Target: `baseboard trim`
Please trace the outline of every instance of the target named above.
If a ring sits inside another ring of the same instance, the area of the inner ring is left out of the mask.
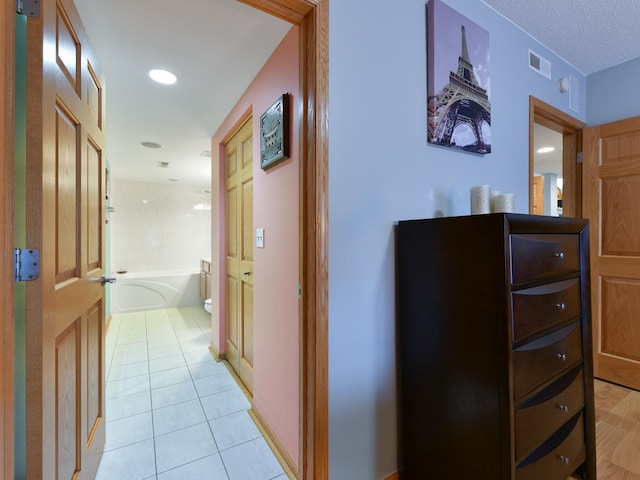
[[[225,355],[222,354],[222,355],[217,352],[213,346],[213,345],[210,344],[208,348],[214,359],[218,362],[225,360]]]
[[[254,405],[252,407],[248,412],[262,434],[265,440],[279,461],[288,477],[293,480],[297,480],[297,474],[298,468],[295,461],[284,447],[269,425]]]
[[[385,478],[384,480],[400,480],[400,476],[399,472],[396,472],[386,477]]]

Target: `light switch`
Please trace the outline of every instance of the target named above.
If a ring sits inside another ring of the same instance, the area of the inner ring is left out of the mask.
[[[263,228],[259,228],[257,229],[256,230],[256,247],[259,248],[264,248],[264,230]]]

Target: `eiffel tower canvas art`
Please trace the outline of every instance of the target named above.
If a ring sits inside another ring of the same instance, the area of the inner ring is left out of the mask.
[[[428,95],[427,116],[427,138],[429,143],[481,154],[491,153],[491,118],[489,62],[489,33],[439,0],[430,0],[427,7],[427,63],[428,67],[427,90]]]

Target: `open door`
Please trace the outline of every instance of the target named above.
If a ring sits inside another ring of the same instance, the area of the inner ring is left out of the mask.
[[[105,318],[104,289],[101,283],[104,261],[104,99],[104,83],[72,0],[42,0],[40,16],[27,19],[27,246],[40,251],[41,278],[27,283],[27,479],[93,479],[101,457],[105,439],[104,410],[105,397],[104,354]]]
[[[589,219],[591,232],[592,308],[594,332],[594,375],[599,378],[640,390],[640,141],[640,117],[628,119],[585,129],[584,158],[585,179],[584,188],[584,212]]]

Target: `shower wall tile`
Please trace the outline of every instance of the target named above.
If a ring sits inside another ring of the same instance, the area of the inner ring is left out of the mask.
[[[156,271],[195,271],[199,269],[200,257],[209,258],[211,254],[210,227],[211,223],[210,194],[188,187],[111,179],[111,206],[115,209],[110,217],[111,225],[111,271],[147,272]]]

